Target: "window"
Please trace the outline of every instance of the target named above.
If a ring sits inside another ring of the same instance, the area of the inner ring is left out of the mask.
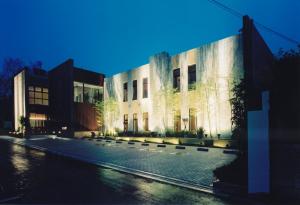
[[[189,131],[193,132],[194,134],[196,131],[196,110],[195,108],[191,108],[190,110],[189,108]]]
[[[103,97],[103,91],[101,87],[99,86],[88,84],[86,84],[78,82],[74,82],[74,102],[85,103],[89,103],[93,104],[97,102],[98,101],[102,101]]]
[[[148,96],[148,78],[143,78],[143,98],[147,98]]]
[[[173,70],[173,88],[177,90],[178,91],[180,91],[180,68]]]
[[[137,80],[134,80],[133,83],[133,96],[132,100],[136,100],[137,98]]]
[[[193,65],[188,66],[188,88],[189,90],[193,90],[195,89],[196,77],[196,66],[195,64]]]
[[[136,133],[138,132],[138,122],[137,113],[134,113],[133,116],[133,132]]]
[[[28,88],[29,104],[43,105],[47,106],[49,105],[48,94],[48,88],[44,88],[35,86],[29,86]]]
[[[146,113],[143,113],[143,125],[144,131],[149,131],[148,122],[148,112],[144,112]]]
[[[74,83],[74,102],[81,102],[82,104],[83,100],[83,83],[75,82]]]
[[[47,118],[45,114],[30,113],[29,116],[30,126],[33,128],[40,128],[45,127],[45,123],[46,119]]]
[[[123,102],[127,102],[128,100],[128,83],[127,82],[123,84]]]
[[[128,130],[128,114],[124,114],[124,120],[123,118],[124,122],[123,120],[124,128],[124,132],[127,132]]]
[[[176,112],[175,110],[174,117],[174,131],[177,132],[181,131],[181,115],[179,110],[177,110]]]

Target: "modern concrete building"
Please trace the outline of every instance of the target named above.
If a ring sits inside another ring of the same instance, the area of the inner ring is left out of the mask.
[[[251,19],[245,15],[241,33],[172,56],[165,52],[160,53],[150,57],[148,64],[139,67],[113,76],[105,79],[104,86],[105,116],[105,130],[111,132],[121,131],[146,132],[151,131],[163,133],[167,130],[172,130],[176,131],[187,130],[194,132],[199,128],[204,128],[206,134],[211,137],[231,138],[231,120],[232,108],[230,101],[233,95],[232,91],[234,84],[240,82],[241,78],[245,80],[248,97],[246,108],[250,110],[261,106],[260,92],[268,87],[270,66],[274,57],[255,27]]]
[[[104,75],[90,71],[75,67],[73,60],[70,59],[48,72],[40,69],[25,69],[18,73],[14,78],[14,126],[15,130],[19,130],[21,126],[19,120],[21,116],[27,118],[29,122],[30,132],[35,133],[40,133],[51,132],[60,133],[65,136],[72,137],[76,131],[96,131],[100,129],[97,123],[97,113],[94,106],[95,102],[103,100],[103,89]]]

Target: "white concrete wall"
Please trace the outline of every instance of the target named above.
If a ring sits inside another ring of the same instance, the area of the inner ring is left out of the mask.
[[[14,127],[15,131],[18,130],[21,126],[19,122],[20,117],[22,116],[26,117],[25,102],[25,70],[24,70],[14,77]]]
[[[123,115],[128,113],[129,119],[129,130],[132,130],[133,117],[133,113],[138,113],[139,131],[143,131],[142,112],[148,112],[149,118],[149,130],[163,132],[168,128],[173,129],[173,110],[172,103],[176,100],[171,100],[161,95],[162,91],[167,87],[173,85],[173,69],[180,68],[180,91],[177,95],[179,100],[178,107],[181,113],[181,119],[185,118],[189,118],[189,108],[195,108],[197,112],[197,127],[203,127],[208,135],[215,137],[220,133],[222,138],[227,138],[231,136],[231,106],[229,100],[232,95],[231,90],[235,81],[239,81],[243,76],[243,52],[241,35],[236,35],[187,51],[171,57],[168,53],[164,52],[150,57],[149,64],[140,67],[105,79],[104,90],[104,95],[106,100],[109,96],[116,96],[118,103],[119,111],[117,119],[112,123],[105,121],[106,129],[110,129],[117,128],[123,131]],[[188,66],[196,63],[196,71],[197,89],[194,91],[188,91]],[[148,76],[148,99],[142,99],[142,79]],[[132,101],[132,80],[138,80],[138,100]],[[123,102],[123,83],[128,82],[128,102]],[[181,128],[184,129],[184,124],[181,120]]]

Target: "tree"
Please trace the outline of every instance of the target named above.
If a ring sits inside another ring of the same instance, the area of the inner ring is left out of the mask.
[[[245,81],[246,80],[242,79],[238,82],[235,82],[232,91],[232,97],[230,100],[230,102],[232,106],[232,114],[231,118],[232,126],[232,138],[235,139],[240,146],[241,149],[245,149],[246,137],[246,110],[245,106],[246,100],[246,88]]]
[[[171,84],[167,84],[163,86],[162,85],[160,89],[154,93],[154,103],[155,101],[154,108],[157,113],[163,113],[163,124],[164,130],[161,131],[164,133],[169,129],[167,129],[169,124],[168,120],[169,116],[168,117],[169,113],[175,114],[176,110],[180,110],[180,94],[176,89],[175,90]]]
[[[109,134],[114,134],[115,130],[115,124],[119,115],[119,106],[117,100],[113,97],[109,97],[103,101],[96,104],[98,112],[103,116],[103,120],[107,122],[107,125],[109,125],[108,130],[106,130],[104,131],[111,133]],[[102,124],[103,126],[103,122],[102,120]]]
[[[2,69],[0,73],[0,96],[3,97],[7,97],[12,95],[12,84],[13,76],[17,74],[18,72],[22,70],[24,66],[24,62],[18,58],[12,59],[14,58],[5,58],[3,64]]]

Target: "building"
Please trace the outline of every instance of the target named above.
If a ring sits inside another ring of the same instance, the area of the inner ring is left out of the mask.
[[[19,122],[20,117],[23,116],[29,120],[30,128],[29,132],[36,133],[60,133],[65,136],[72,137],[76,131],[95,131],[100,129],[97,123],[97,113],[94,106],[95,102],[103,100],[103,89],[104,75],[90,71],[75,67],[73,60],[70,59],[48,72],[40,69],[25,69],[18,73],[14,78],[14,126],[15,130],[19,130],[21,126]]]
[[[274,57],[248,16],[243,18],[243,28],[239,34],[171,56],[166,51],[150,57],[148,64],[139,67],[113,76],[105,79],[104,86],[105,116],[105,129],[109,132],[121,131],[126,132],[156,132],[163,133],[169,130],[177,131],[188,130],[194,132],[199,128],[203,128],[208,137],[231,138],[231,120],[232,108],[230,102],[233,94],[232,89],[235,83],[245,80],[248,97],[246,108],[250,110],[261,107],[260,92],[268,88],[270,66]]]

